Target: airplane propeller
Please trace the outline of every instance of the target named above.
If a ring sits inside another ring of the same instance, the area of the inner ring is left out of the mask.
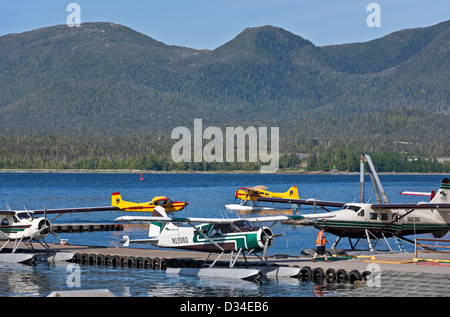
[[[274,235],[271,229],[267,228],[263,228],[261,225],[262,230],[261,237],[261,241],[262,241],[264,245],[263,256],[262,256],[265,261],[267,258],[266,253],[267,255],[268,246],[269,248],[272,244],[274,240],[274,238],[285,235],[283,233],[277,234]]]
[[[39,232],[39,234],[47,235],[51,233],[53,235],[59,240],[61,241],[62,240],[51,228],[51,223],[47,218],[47,207],[44,207],[44,219],[40,221],[38,226]]]
[[[274,239],[271,230],[269,230],[263,229],[262,231],[264,234],[265,239],[264,246],[263,256],[262,256],[265,261],[267,258],[266,256],[269,245],[271,245],[272,244]],[[270,233],[270,234],[266,232],[269,231]],[[264,241],[263,237],[262,238]]]

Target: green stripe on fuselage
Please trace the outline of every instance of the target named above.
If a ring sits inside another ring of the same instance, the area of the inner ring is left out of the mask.
[[[380,229],[386,227],[386,229],[399,230],[401,230],[402,226],[401,224],[395,223],[391,224],[387,227],[385,226],[389,223],[366,222],[367,221],[351,221],[329,220],[329,219],[325,221],[321,220],[318,221],[318,222],[320,226],[333,227],[338,227],[361,228],[366,228],[371,229],[369,228]]]
[[[253,249],[258,250],[262,250],[258,244],[257,239],[257,232],[252,232],[248,233],[232,233],[217,235],[212,235],[208,237],[218,244],[229,242],[236,242],[236,249],[238,250],[242,248],[244,250],[249,250]],[[193,241],[195,243],[209,243],[211,242],[202,235],[195,235]]]
[[[442,183],[440,187],[440,189],[450,189],[450,184],[446,184]]]
[[[17,228],[13,227],[11,228],[0,228],[0,231],[5,232],[12,233],[21,232],[25,230],[25,228]]]

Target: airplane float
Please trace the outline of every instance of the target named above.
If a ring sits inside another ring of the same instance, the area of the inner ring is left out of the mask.
[[[107,206],[107,207],[68,208],[58,209],[28,210],[21,210],[17,211],[11,210],[0,210],[0,241],[6,241],[0,248],[1,252],[9,242],[14,241],[14,245],[12,249],[11,253],[0,253],[0,261],[7,262],[25,263],[34,261],[34,254],[26,253],[14,253],[22,241],[30,250],[34,251],[31,241],[38,241],[48,251],[48,246],[45,241],[44,238],[51,234],[61,240],[57,234],[51,230],[51,222],[47,219],[47,215],[52,214],[59,214],[53,220],[66,213],[105,211],[108,210],[117,210],[120,208]]]
[[[239,199],[241,200],[240,204],[229,204],[224,206],[228,209],[247,211],[255,211],[274,210],[274,208],[268,207],[258,206],[258,198],[263,197],[275,198],[294,199],[299,199],[298,190],[297,186],[293,186],[283,193],[278,193],[267,191],[268,187],[261,185],[250,187],[240,187],[235,193],[235,199]],[[250,201],[250,206],[245,205]]]
[[[327,213],[311,215],[301,215],[289,216],[285,215],[244,218],[222,218],[168,217],[163,208],[157,205],[151,217],[135,216],[123,216],[114,220],[118,222],[132,222],[149,223],[149,238],[145,239],[130,240],[129,236],[124,236],[121,242],[128,247],[130,243],[151,244],[159,247],[201,251],[212,253],[220,253],[216,260],[208,267],[200,269],[177,269],[169,268],[168,274],[175,270],[178,275],[244,278],[256,278],[261,274],[260,269],[253,269],[233,268],[234,264],[241,253],[246,261],[245,252],[256,255],[263,261],[267,263],[267,250],[278,235],[274,235],[270,227],[262,226],[262,223],[270,222],[274,223],[288,220],[330,218],[336,216]],[[267,270],[278,276],[282,275],[286,276],[299,275],[299,269],[293,268],[269,268]],[[228,269],[212,267],[224,253],[230,253],[230,265]],[[178,224],[188,224],[184,226]]]
[[[185,208],[189,203],[185,202],[177,201],[173,201],[167,197],[163,196],[159,196],[155,197],[150,201],[142,203],[129,202],[122,199],[120,192],[113,192],[111,199],[111,205],[118,208],[123,211],[149,212],[153,212],[156,206],[161,206],[168,212],[174,212],[179,211]]]
[[[328,213],[335,216],[329,219],[319,219],[314,225],[325,229],[325,231],[338,236],[332,247],[334,249],[342,237],[347,237],[353,250],[360,238],[366,238],[368,242],[370,251],[374,251],[372,239],[379,241],[380,238],[384,239],[388,248],[392,250],[386,239],[388,237],[394,237],[401,251],[405,251],[397,239],[411,243],[415,242],[406,238],[407,235],[430,233],[436,238],[442,238],[450,229],[450,182],[449,178],[444,178],[437,193],[426,194],[432,198],[429,202],[420,202],[416,204],[390,204],[372,165],[371,170],[371,177],[376,181],[372,183],[379,203],[375,204],[363,203],[350,203],[323,201],[312,199],[307,200],[263,197],[257,197],[258,201],[284,203],[302,205],[314,205],[314,210],[319,206],[329,211]],[[375,183],[379,188],[383,198],[384,204],[382,204]],[[330,211],[324,207],[341,207],[336,211]],[[371,163],[370,156],[365,155],[365,159]],[[424,193],[413,192],[414,195],[426,195]],[[351,239],[358,239],[355,245],[352,244]],[[308,224],[308,221],[300,221],[304,224]]]

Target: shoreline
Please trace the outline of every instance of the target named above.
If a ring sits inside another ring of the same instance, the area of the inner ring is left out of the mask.
[[[146,170],[124,169],[0,169],[0,173],[66,173],[70,174],[83,173],[127,174],[135,174],[139,173],[148,174],[259,174],[263,175],[264,174],[256,171],[242,171],[238,170],[232,171],[196,171],[192,170],[188,171],[166,171]],[[290,170],[278,170],[277,172],[269,175],[359,175],[361,172],[354,172],[332,171],[328,172],[322,171],[312,171]],[[376,172],[380,175],[450,175],[447,173],[439,173],[427,172],[423,173],[415,172]]]

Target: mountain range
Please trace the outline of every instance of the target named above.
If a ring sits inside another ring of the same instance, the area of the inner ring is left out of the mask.
[[[145,135],[151,138],[169,136],[172,129],[178,126],[192,127],[194,118],[203,118],[203,126],[279,126],[283,152],[310,151],[312,144],[327,148],[331,144],[375,151],[400,151],[430,155],[449,155],[450,142],[448,127],[450,115],[450,20],[429,27],[402,30],[372,41],[320,47],[301,37],[276,26],[264,26],[245,29],[232,40],[213,50],[203,50],[167,45],[124,26],[108,22],[83,23],[81,27],[55,26],[0,37],[0,135],[20,137],[85,138],[107,138]]]

